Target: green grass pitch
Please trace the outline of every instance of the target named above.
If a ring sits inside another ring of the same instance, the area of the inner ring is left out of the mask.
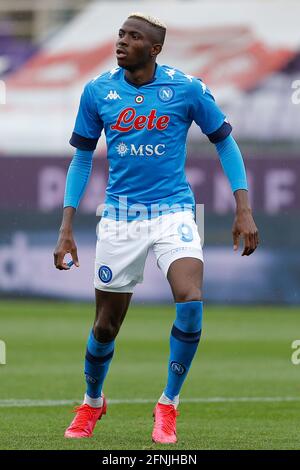
[[[72,419],[72,404],[60,405],[55,401],[81,401],[84,392],[83,361],[87,336],[94,317],[94,305],[35,301],[0,301],[0,337],[7,345],[7,365],[0,365],[0,449],[97,449],[101,450],[128,449],[162,449],[171,447],[154,445],[151,440],[153,406],[164,388],[167,369],[169,334],[174,314],[173,306],[131,306],[117,340],[115,355],[105,385],[104,391],[108,399],[115,400],[108,407],[108,414],[97,424],[93,439],[69,440],[63,438],[63,432]],[[203,334],[197,354],[181,394],[180,414],[177,426],[179,441],[172,449],[300,449],[299,425],[300,419],[300,365],[292,365],[292,341],[300,338],[300,309],[283,307],[220,307],[205,306]],[[24,399],[29,406],[21,406]]]

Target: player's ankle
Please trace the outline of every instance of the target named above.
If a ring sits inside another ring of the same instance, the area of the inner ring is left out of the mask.
[[[158,403],[168,405],[172,405],[176,408],[178,407],[179,403],[179,395],[176,396],[172,399],[168,398],[165,394],[164,391],[158,401]]]
[[[102,393],[100,397],[94,398],[88,396],[90,395],[85,394],[83,403],[88,405],[94,408],[99,408],[103,406],[103,398]]]

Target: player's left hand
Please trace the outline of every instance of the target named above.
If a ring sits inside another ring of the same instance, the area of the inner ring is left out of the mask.
[[[251,255],[257,247],[259,242],[258,231],[255,223],[250,209],[246,210],[237,210],[232,230],[234,249],[236,252],[238,249],[240,236],[244,239],[244,249],[242,253],[242,256],[246,255],[247,256]]]

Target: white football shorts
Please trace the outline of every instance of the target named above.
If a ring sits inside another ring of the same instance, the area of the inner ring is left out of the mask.
[[[168,270],[172,262],[180,258],[191,257],[203,260],[203,255],[200,237],[192,212],[186,211],[166,214],[152,219],[129,221],[118,221],[106,218],[102,218],[98,226],[95,263],[94,287],[100,290],[115,292],[133,292],[135,285],[142,282],[145,263],[149,249],[153,249],[159,267],[167,277]]]

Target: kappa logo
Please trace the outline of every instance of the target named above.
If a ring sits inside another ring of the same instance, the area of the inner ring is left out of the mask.
[[[171,69],[169,68],[165,70],[165,73],[173,80],[174,78],[175,73],[176,75],[176,71],[175,69]]]
[[[205,83],[201,81],[200,82],[202,89],[204,95],[207,89],[207,87]]]
[[[191,82],[192,82],[194,77],[193,76],[188,74],[184,74],[185,79],[186,78]]]
[[[120,99],[120,100],[122,99],[119,94],[118,94],[116,90],[110,90],[110,91],[106,97],[105,96],[105,100],[113,100]]]
[[[120,67],[117,67],[113,68],[110,72],[110,78],[114,75],[119,71]]]

